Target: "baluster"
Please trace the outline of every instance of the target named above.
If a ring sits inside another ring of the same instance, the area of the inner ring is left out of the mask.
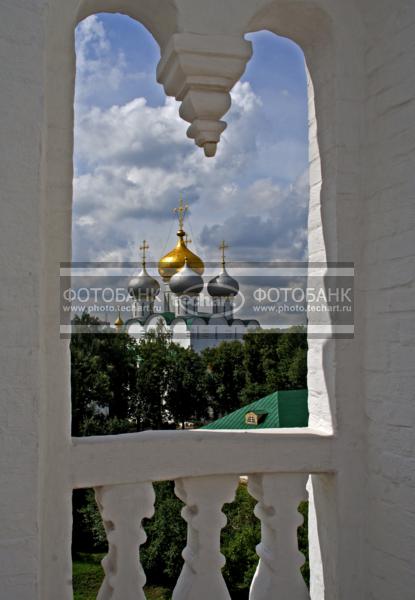
[[[147,537],[141,523],[143,518],[150,518],[154,512],[154,504],[155,496],[153,487],[151,483],[145,483],[110,486],[103,486],[95,489],[96,500],[100,511],[107,536],[109,548],[108,554],[102,561],[105,577],[98,594],[97,600],[145,600],[143,589],[146,579],[144,572],[139,561],[139,546],[145,542]]]
[[[225,503],[233,501],[239,478],[235,476],[208,476],[176,480],[175,493],[186,505],[182,510],[182,515],[188,526],[187,545],[182,554],[185,562],[173,593],[172,600],[230,600],[230,596],[221,572],[226,560],[220,551],[220,533],[226,522],[226,518],[221,509]]]
[[[302,522],[302,517],[298,511],[298,504],[306,498],[306,487],[307,476],[302,474],[264,474],[249,476],[248,489],[250,493],[258,502],[255,508],[255,514],[261,521],[261,542],[257,547],[257,553],[260,558],[258,566],[251,585],[249,600],[270,600],[275,597],[284,600],[305,600],[309,598],[309,594],[299,568],[304,562],[304,556],[298,551],[297,528]]]

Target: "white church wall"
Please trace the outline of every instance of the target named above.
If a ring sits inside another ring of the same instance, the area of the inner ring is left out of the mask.
[[[177,344],[184,348],[187,348],[191,346],[191,334],[186,322],[179,318],[175,321],[173,321],[171,325],[172,341]]]
[[[197,352],[202,352],[206,348],[211,347],[215,344],[215,340],[212,336],[212,330],[210,326],[203,321],[191,327],[191,345],[193,349]]]
[[[137,322],[131,322],[133,323],[127,325],[127,333],[131,336],[135,338],[140,339],[145,336],[145,329],[141,323]]]

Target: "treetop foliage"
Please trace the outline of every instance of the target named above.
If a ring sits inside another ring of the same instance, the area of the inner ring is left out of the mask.
[[[78,333],[73,336],[71,342],[72,428],[73,435],[92,435],[180,427],[185,427],[187,423],[201,424],[208,418],[215,419],[277,390],[306,388],[307,354],[307,342],[305,330],[299,327],[288,331],[259,331],[246,334],[243,343],[236,341],[222,342],[219,346],[205,349],[201,354],[172,342],[171,335],[160,326],[139,342],[124,333],[110,334],[104,328],[98,333]],[[86,313],[75,319],[75,323],[92,328],[101,322]]]

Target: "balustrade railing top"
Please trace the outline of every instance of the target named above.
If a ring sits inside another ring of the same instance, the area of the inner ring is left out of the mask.
[[[238,473],[243,474],[284,472],[293,473],[326,473],[335,471],[336,438],[307,428],[296,429],[256,431],[150,431],[133,434],[73,438],[72,457],[72,476],[73,488],[94,487],[104,485],[131,483],[142,481],[159,481],[188,477]]]
[[[220,551],[220,533],[227,521],[222,511],[223,504],[233,501],[240,475],[248,475],[248,490],[258,502],[254,512],[261,522],[261,542],[257,548],[259,563],[250,588],[250,600],[270,600],[277,596],[286,600],[306,600],[310,595],[299,571],[304,558],[298,551],[297,529],[301,522],[297,505],[306,498],[306,484],[309,473],[329,473],[334,471],[334,438],[308,429],[263,432],[191,431],[187,432],[155,431],[133,434],[73,439],[72,456],[73,488],[94,487],[97,501],[107,535],[109,551],[102,563],[105,575],[97,600],[144,600],[145,575],[139,560],[139,547],[147,539],[141,521],[154,513],[154,493],[152,481],[176,480],[176,494],[185,504],[182,515],[188,526],[187,545],[183,552],[184,565],[172,596],[174,600],[231,600],[221,571],[225,561]]]

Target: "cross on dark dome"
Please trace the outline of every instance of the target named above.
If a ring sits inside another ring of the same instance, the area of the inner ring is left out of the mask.
[[[143,267],[145,266],[146,258],[146,252],[149,248],[149,245],[146,240],[143,240],[142,246],[141,244],[139,248],[139,249],[142,253],[142,261]]]
[[[225,250],[229,248],[229,245],[226,244],[225,240],[222,240],[221,244],[219,246],[220,251],[221,249],[222,257],[222,265],[226,264],[225,263]]]

